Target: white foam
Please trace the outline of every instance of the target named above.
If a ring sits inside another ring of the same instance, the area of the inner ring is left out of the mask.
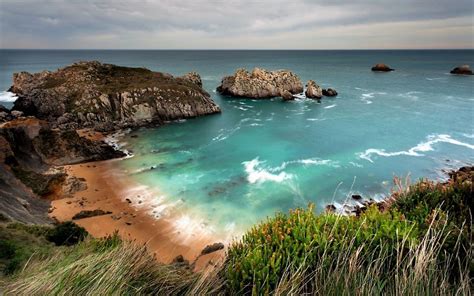
[[[250,161],[243,162],[244,167],[247,174],[247,180],[252,184],[257,183],[261,183],[269,181],[280,183],[284,181],[292,178],[292,175],[284,172],[280,172],[279,174],[273,174],[266,170],[260,167],[261,163],[258,158],[258,157]]]
[[[401,97],[410,99],[415,100],[419,99],[419,96],[418,96],[414,94],[418,94],[422,92],[415,91],[411,91],[409,92],[398,94],[399,97]]]
[[[453,145],[462,146],[474,150],[474,145],[467,143],[462,142],[452,138],[450,135],[442,134],[437,135],[431,135],[427,137],[427,141],[420,143],[406,151],[386,152],[385,149],[377,149],[371,148],[362,153],[358,153],[359,158],[369,160],[367,161],[373,162],[371,156],[376,155],[386,157],[398,156],[402,155],[419,157],[425,155],[421,152],[426,152],[434,150],[432,145],[439,143],[448,143]]]
[[[323,108],[325,109],[329,109],[333,108],[337,106],[337,104],[332,104],[334,105],[330,105]]]
[[[304,159],[287,161],[282,163],[280,166],[274,168],[268,169],[272,172],[276,172],[281,171],[287,168],[288,166],[296,164],[301,164],[305,166],[309,166],[314,165],[320,166],[322,165],[329,166],[337,168],[339,166],[338,162],[326,159],[314,158],[310,158],[308,159]]]
[[[5,91],[1,91],[0,94],[0,102],[15,102],[18,98],[19,97],[15,94],[11,92]]]
[[[360,98],[361,98],[361,101],[365,102],[367,104],[372,104],[373,102],[373,101],[369,99],[371,99],[375,98],[376,95],[385,95],[388,93],[384,92],[372,92],[368,93],[363,93]]]

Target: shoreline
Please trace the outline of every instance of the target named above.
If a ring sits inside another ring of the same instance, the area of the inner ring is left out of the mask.
[[[190,263],[194,270],[203,270],[209,265],[213,265],[225,256],[225,248],[202,256],[201,251],[207,246],[216,243],[225,242],[207,233],[180,233],[173,223],[179,219],[179,213],[174,211],[158,219],[152,216],[146,202],[142,202],[138,197],[135,184],[120,176],[120,172],[113,166],[113,162],[121,160],[118,159],[63,166],[65,171],[69,176],[84,179],[88,189],[75,192],[70,196],[52,200],[49,216],[61,222],[72,220],[73,216],[81,211],[90,211],[98,209],[112,213],[74,220],[74,222],[83,227],[94,237],[105,237],[117,231],[122,238],[146,245],[151,254],[161,263],[170,263],[180,255]],[[134,193],[136,197],[132,197],[130,193]]]

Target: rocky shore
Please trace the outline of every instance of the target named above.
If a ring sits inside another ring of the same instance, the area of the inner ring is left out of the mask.
[[[53,72],[48,71],[32,74],[24,72],[14,74],[11,89],[18,97],[11,111],[0,105],[0,172],[2,176],[0,184],[0,214],[6,218],[29,223],[42,223],[51,221],[47,216],[49,205],[48,196],[59,191],[65,194],[73,194],[74,190],[81,187],[80,182],[67,174],[62,166],[73,164],[123,157],[124,153],[116,150],[105,142],[101,132],[110,132],[127,127],[134,128],[150,124],[160,124],[169,120],[195,117],[220,112],[219,106],[212,101],[209,94],[203,90],[200,75],[194,72],[178,77],[142,68],[130,68],[93,62],[79,62]]]

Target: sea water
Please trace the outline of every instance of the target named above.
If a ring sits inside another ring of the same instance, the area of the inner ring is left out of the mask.
[[[53,70],[79,60],[95,60],[127,66],[144,67],[177,75],[192,71],[200,73],[205,89],[222,109],[222,114],[175,122],[158,128],[146,128],[134,131],[119,140],[125,148],[133,152],[134,157],[118,162],[119,167],[132,179],[151,192],[148,202],[155,205],[154,213],[158,218],[164,210],[178,209],[182,215],[178,222],[185,226],[197,223],[212,232],[240,233],[255,223],[277,212],[314,203],[320,212],[329,203],[340,205],[351,200],[350,196],[357,193],[366,198],[382,198],[391,192],[394,177],[408,177],[413,181],[423,177],[440,180],[447,177],[443,171],[474,163],[474,77],[450,75],[449,70],[464,63],[474,65],[474,50],[444,51],[145,51],[25,51],[1,50],[0,90],[6,91],[10,85],[12,72]],[[269,70],[290,69],[305,82],[311,78],[324,88],[334,87],[340,95],[318,101],[305,99],[285,102],[278,98],[268,100],[238,99],[219,95],[215,90],[223,76],[232,74],[238,68],[251,69],[261,67]],[[397,70],[389,73],[375,73],[370,71],[371,66],[382,61]],[[4,92],[2,98],[10,107],[15,97]]]

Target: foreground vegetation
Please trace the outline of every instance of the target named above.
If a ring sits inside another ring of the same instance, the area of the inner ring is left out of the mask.
[[[366,207],[356,216],[343,216],[330,213],[316,214],[312,206],[307,209],[297,209],[285,214],[278,214],[253,228],[239,240],[230,245],[222,266],[200,273],[192,272],[188,266],[159,264],[147,251],[145,247],[122,241],[116,236],[100,240],[88,238],[71,246],[54,247],[50,245],[42,252],[35,252],[6,278],[4,283],[6,294],[17,295],[91,295],[110,294],[123,295],[136,294],[183,295],[221,294],[286,295],[291,294],[346,295],[471,295],[474,272],[472,219],[473,199],[473,170],[453,177],[447,184],[422,181],[410,186],[401,186],[387,202]],[[40,232],[32,236],[47,238]]]

